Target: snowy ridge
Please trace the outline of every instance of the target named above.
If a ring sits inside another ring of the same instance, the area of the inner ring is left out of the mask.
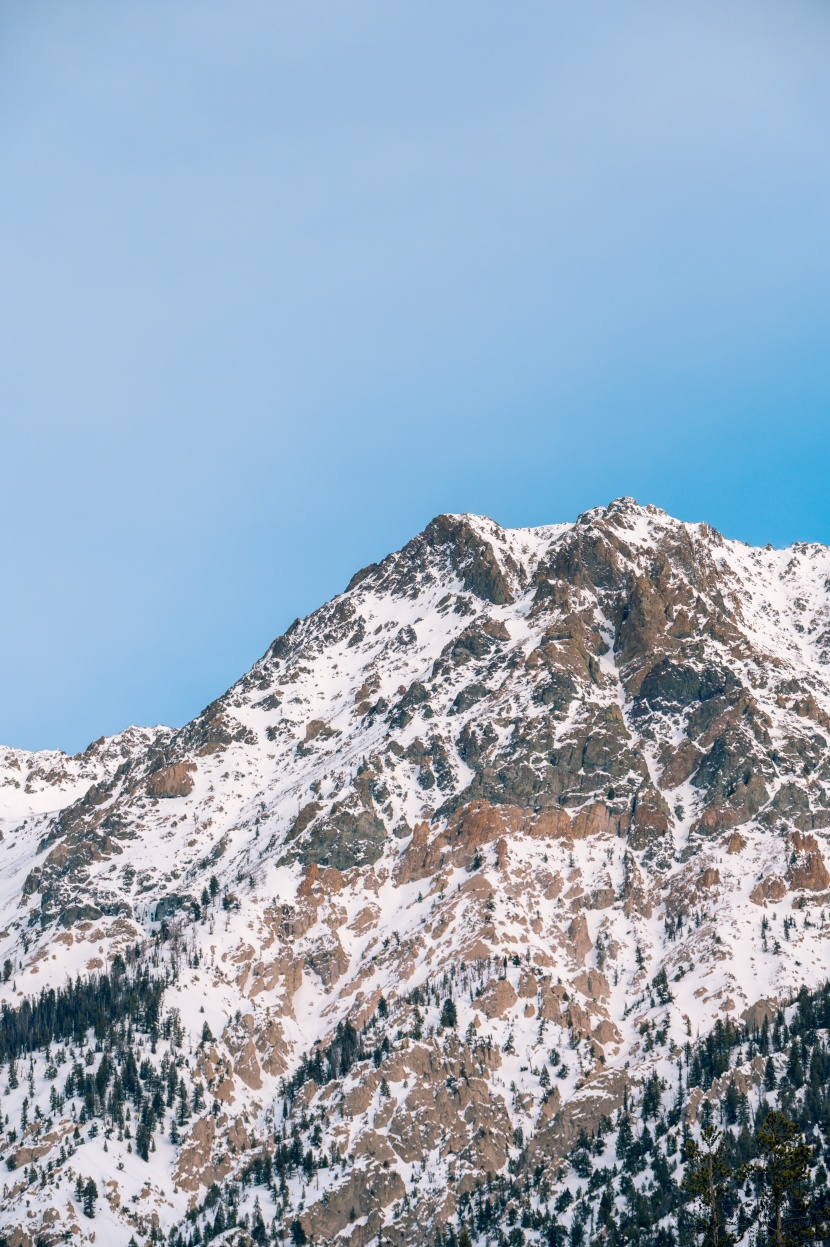
[[[11,966],[1,999],[11,1008],[45,986],[110,969],[114,956],[168,978],[159,1040],[136,1033],[149,1078],[182,1080],[186,1114],[163,1094],[147,1161],[136,1150],[137,1103],[121,1125],[103,1109],[80,1123],[81,1099],[53,1097],[76,1060],[95,1073],[108,1046],[63,1042],[22,1062],[3,1102],[9,1170],[0,1227],[117,1242],[175,1227],[220,1184],[294,1132],[313,1160],[272,1187],[246,1188],[237,1212],[252,1222],[255,1197],[267,1225],[299,1222],[314,1241],[413,1241],[453,1216],[458,1197],[483,1175],[544,1164],[552,1197],[569,1179],[561,1164],[578,1135],[638,1097],[654,1069],[668,1079],[685,1041],[827,979],[830,883],[825,857],[830,825],[830,550],[814,544],[758,551],[624,498],[567,524],[508,531],[482,516],[440,516],[401,551],[357,575],[346,591],[288,630],[233,688],[183,729],[130,729],[74,758],[0,750],[0,854],[6,854],[0,907],[0,962]],[[74,1193],[76,1175],[94,1178],[101,1197],[93,1225]],[[342,1062],[343,1027],[348,1022],[363,1043],[359,1059]],[[446,999],[455,1002],[456,1024],[440,1026]],[[670,983],[670,1002],[653,985]]]

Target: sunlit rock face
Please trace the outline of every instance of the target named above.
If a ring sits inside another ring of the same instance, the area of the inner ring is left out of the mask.
[[[234,687],[183,729],[130,729],[73,757],[0,749],[0,961],[7,1008],[82,975],[113,986],[109,1008],[14,1061],[1,1078],[8,1172],[0,1225],[17,1247],[91,1232],[113,1244],[213,1227],[220,1205],[237,1236],[299,1227],[314,1242],[421,1242],[455,1218],[459,1200],[488,1177],[533,1175],[534,1200],[547,1208],[570,1180],[566,1159],[577,1142],[640,1098],[654,1073],[670,1084],[682,1046],[727,1019],[760,1022],[799,989],[827,979],[830,797],[830,550],[816,545],[755,549],[623,498],[565,525],[509,531],[480,516],[440,516],[399,552],[356,574],[345,592],[288,630]],[[94,1226],[75,1187],[78,1175],[98,1189]]]

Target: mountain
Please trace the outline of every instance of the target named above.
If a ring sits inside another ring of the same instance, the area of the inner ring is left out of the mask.
[[[509,531],[480,516],[440,516],[400,551],[357,573],[342,594],[287,630],[239,682],[182,729],[129,729],[77,757],[0,750],[0,965],[3,1155],[7,1167],[0,1230],[14,1247],[56,1242],[283,1242],[455,1242],[458,1235],[507,1241],[611,1241],[603,1184],[588,1176],[621,1164],[630,1122],[648,1160],[632,1190],[680,1180],[691,1154],[677,1152],[730,1096],[796,1112],[806,1093],[786,1083],[789,1035],[821,1049],[828,953],[830,787],[830,548],[809,544],[757,550],[623,497],[568,524]],[[677,1241],[677,1200],[629,1242]],[[612,1223],[634,1198],[607,1177]]]

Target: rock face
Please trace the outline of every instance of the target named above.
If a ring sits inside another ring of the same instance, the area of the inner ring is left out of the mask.
[[[259,1192],[266,1220],[299,1221],[313,1241],[415,1243],[454,1215],[457,1200],[486,1174],[545,1172],[553,1190],[573,1142],[637,1096],[662,1057],[641,1038],[653,1027],[679,1051],[694,1024],[702,1035],[727,1013],[748,1016],[826,978],[830,876],[830,550],[817,546],[755,550],[623,498],[568,525],[509,531],[480,516],[440,516],[401,551],[357,574],[344,593],[289,629],[235,686],[180,731],[132,729],[75,757],[0,750],[0,831],[7,846],[0,916],[0,959],[12,967],[0,994],[9,1006],[72,975],[103,972],[116,955],[166,976],[160,1037],[141,1040],[148,1079],[165,1058],[183,1084],[188,1108],[175,1132],[168,1102],[147,1163],[122,1138],[96,1131],[43,1188],[10,1181],[0,1209],[0,1231],[22,1242],[78,1230],[75,1175],[94,1176],[107,1208],[106,1242],[125,1244],[157,1223],[167,1233],[221,1185],[290,1147],[299,1157],[285,1186]],[[33,1060],[34,1109],[13,1153],[45,1166],[74,1135],[69,1103],[51,1109],[46,1054]],[[18,1119],[29,1083],[11,1089],[3,1111]],[[90,1070],[103,1060],[91,1042]]]
[[[147,790],[152,797],[159,798],[172,798],[188,796],[192,791],[194,784],[191,772],[196,770],[195,764],[179,762],[165,767],[151,774],[147,782]]]

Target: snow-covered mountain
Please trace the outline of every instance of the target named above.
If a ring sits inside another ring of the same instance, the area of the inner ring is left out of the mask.
[[[455,1216],[459,1200],[488,1175],[529,1174],[546,1202],[575,1180],[564,1160],[578,1141],[641,1096],[653,1073],[670,1083],[682,1048],[727,1019],[755,1025],[828,977],[830,879],[825,860],[830,814],[830,549],[816,545],[756,549],[622,498],[569,524],[509,531],[480,516],[440,516],[402,550],[356,574],[343,593],[288,630],[235,686],[183,729],[131,729],[74,757],[0,750],[0,963],[8,966],[0,997],[7,1011],[76,975],[144,972],[166,983],[158,1022],[68,1040],[19,1059],[2,1105],[8,1173],[0,1220],[15,1247],[70,1237],[114,1244],[205,1229],[223,1186],[260,1173],[280,1145],[295,1149],[289,1170],[236,1196],[237,1237],[244,1215],[319,1242],[422,1241]],[[132,1043],[145,1087],[121,1122],[107,1112],[107,1088],[89,1090],[109,1050]],[[94,1221],[82,1216],[77,1176],[100,1192]],[[139,1156],[136,1129],[149,1120],[149,1158]],[[762,1077],[753,1064],[743,1074],[748,1088]],[[160,1104],[140,1117],[158,1085]]]

